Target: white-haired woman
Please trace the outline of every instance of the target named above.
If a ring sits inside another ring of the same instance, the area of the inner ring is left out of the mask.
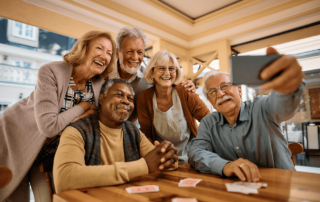
[[[144,79],[150,84],[154,86],[143,91],[138,95],[137,102],[138,119],[141,127],[140,130],[153,142],[156,140],[161,141],[166,140],[172,142],[178,150],[179,164],[187,163],[188,156],[187,158],[188,145],[193,138],[197,136],[197,132],[198,126],[195,119],[200,120],[211,112],[196,93],[191,93],[181,85],[177,85],[182,80],[183,74],[182,70],[179,65],[174,54],[165,50],[161,50],[153,55],[144,73]]]
[[[6,200],[11,201],[29,201],[29,181],[30,181],[36,201],[51,201],[48,187],[45,180],[45,173],[39,173],[39,164],[46,163],[49,167],[49,171],[52,166],[53,159],[59,140],[59,133],[71,122],[96,112],[98,108],[99,94],[101,86],[116,60],[116,49],[111,37],[108,33],[99,31],[92,31],[85,34],[77,40],[72,49],[63,57],[64,61],[54,62],[44,65],[39,69],[36,87],[34,92],[29,96],[6,110],[0,118],[0,164],[8,167],[12,170],[13,178],[10,184],[4,188],[0,190],[0,201]]]

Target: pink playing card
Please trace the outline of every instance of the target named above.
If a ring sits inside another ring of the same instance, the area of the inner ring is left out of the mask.
[[[202,180],[200,179],[196,179],[188,178],[184,180],[181,180],[179,184],[178,183],[179,187],[193,187],[197,185],[195,184],[197,184]]]
[[[252,193],[257,194],[258,192],[258,190],[254,188],[246,187],[242,185],[239,185],[230,183],[226,183],[227,191],[230,192],[238,192],[246,194],[248,194]]]
[[[193,198],[174,198],[173,197],[172,202],[198,202],[197,199]]]
[[[153,192],[157,192],[159,191],[159,187],[155,185],[148,185],[146,186],[139,186],[126,188],[126,191],[129,193],[142,193]]]

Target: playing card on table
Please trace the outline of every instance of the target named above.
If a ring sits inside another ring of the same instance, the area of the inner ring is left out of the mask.
[[[196,198],[174,198],[173,197],[172,202],[198,202]]]
[[[227,191],[232,192],[237,192],[247,194],[253,193],[256,194],[258,193],[258,190],[256,188],[252,188],[241,185],[230,183],[226,183]]]
[[[188,179],[180,180],[180,181],[178,185],[180,187],[194,187],[202,180],[200,179],[186,178]]]
[[[251,182],[253,183],[238,181],[240,182],[234,182],[233,184],[241,185],[252,188],[256,188],[257,189],[263,187],[263,188],[267,187],[267,183],[255,183]]]
[[[159,191],[159,187],[155,185],[147,185],[145,186],[140,186],[130,187],[126,188],[126,191],[131,194],[132,193],[144,193],[153,192],[157,192]]]

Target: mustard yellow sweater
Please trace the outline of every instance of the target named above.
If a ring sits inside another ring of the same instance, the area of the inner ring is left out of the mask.
[[[123,145],[123,136],[122,129],[113,129],[106,126],[99,122],[101,135],[100,139],[101,143],[101,166],[86,166],[84,160],[85,152],[83,139],[78,130],[70,126],[65,129],[61,136],[59,145],[55,155],[53,173],[55,188],[57,193],[72,189],[77,189],[91,187],[95,187],[121,184],[129,181],[133,178],[144,174],[148,174],[148,167],[144,158],[131,162],[125,162],[125,159]],[[148,140],[142,132],[140,132],[141,137],[140,146],[140,156],[143,157],[152,150],[154,149],[154,145]]]

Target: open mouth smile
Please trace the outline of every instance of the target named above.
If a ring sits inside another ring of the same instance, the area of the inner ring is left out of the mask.
[[[101,66],[105,65],[103,64],[105,63],[99,62],[101,61],[94,60],[95,63]]]
[[[119,110],[127,112],[130,112],[131,110],[132,109],[128,106],[124,105],[119,105],[121,106],[117,105],[115,108],[115,110],[119,109]]]
[[[139,65],[139,62],[127,62],[131,65]]]
[[[221,105],[231,100],[232,99],[227,99],[223,101],[218,104]]]
[[[161,77],[162,80],[171,80],[171,78],[163,78]]]

